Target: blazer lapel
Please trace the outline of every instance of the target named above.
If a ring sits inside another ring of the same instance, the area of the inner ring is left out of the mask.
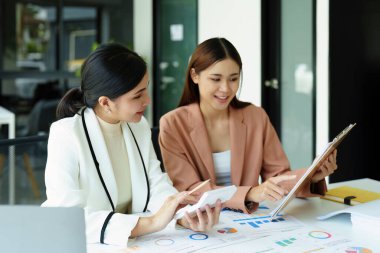
[[[243,117],[242,110],[237,110],[231,107],[229,109],[229,120],[230,134],[231,156],[231,178],[232,184],[240,185],[242,181],[242,176],[244,172],[243,170],[244,162],[244,155],[246,143],[246,137],[247,131],[246,126],[243,121]]]
[[[84,114],[89,135],[94,151],[96,158],[99,163],[99,168],[105,184],[113,202],[115,209],[117,204],[118,198],[117,187],[115,179],[114,173],[106,145],[99,123],[93,110],[87,107]]]
[[[201,170],[205,168],[208,172],[212,181],[215,182],[216,181],[214,167],[212,156],[212,151],[210,145],[208,136],[204,121],[198,104],[192,104],[189,111],[188,118],[189,123],[192,127],[190,134],[193,143],[203,164],[204,164],[204,168],[197,168]]]
[[[142,212],[145,206],[147,198],[147,184],[143,164],[135,142],[133,137],[131,131],[128,126],[127,123],[123,123],[122,126],[123,133],[128,155],[131,176],[132,192],[132,213]],[[142,149],[146,146],[140,143],[137,137],[137,133],[138,129],[133,128],[133,123],[129,123],[139,145],[140,150],[144,155],[144,150]],[[148,166],[148,164],[145,165]]]

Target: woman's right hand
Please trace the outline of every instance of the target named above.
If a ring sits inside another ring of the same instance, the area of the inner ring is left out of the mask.
[[[159,231],[165,228],[170,221],[172,220],[174,215],[178,209],[187,204],[193,204],[197,202],[197,198],[188,194],[188,192],[181,192],[168,197],[165,201],[161,207],[154,215],[147,217],[140,217],[136,225],[131,232],[131,238]]]
[[[163,204],[159,210],[151,217],[153,225],[156,229],[156,231],[158,231],[166,227],[168,223],[172,220],[177,210],[187,205],[188,204],[195,204],[198,200],[197,196],[189,195],[187,191],[183,191],[185,192],[180,192],[168,197]]]
[[[205,232],[211,230],[214,225],[218,223],[219,223],[219,219],[221,208],[222,210],[222,205],[220,200],[217,200],[217,201],[214,208],[212,208],[208,205],[205,206],[205,211],[201,213],[200,209],[196,209],[196,215],[192,216],[190,216],[187,212],[184,217],[179,220],[178,221],[179,224],[194,231],[201,232]]]
[[[194,204],[199,200],[198,196],[189,195],[187,191],[181,192],[168,197],[165,201],[161,207],[153,216],[147,217],[141,217],[135,227],[131,232],[131,237],[139,236],[159,231],[165,228],[168,224],[173,218],[175,213],[181,208],[189,204]],[[184,218],[178,220],[179,224],[183,226],[191,229],[197,231],[205,231],[211,228],[214,224],[218,223],[221,206],[220,200],[218,201],[215,208],[212,211],[210,207],[206,207],[206,211],[201,213],[198,209],[196,217],[190,217],[187,213]]]
[[[251,188],[246,197],[247,202],[248,201],[252,201],[257,203],[261,202],[265,200],[276,201],[282,199],[287,193],[288,195],[288,190],[284,189],[280,186],[278,184],[283,181],[292,180],[296,178],[296,175],[281,175],[274,177],[270,178],[263,183],[258,186],[254,187]]]

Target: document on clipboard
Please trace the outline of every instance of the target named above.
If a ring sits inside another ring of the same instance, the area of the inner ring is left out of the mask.
[[[296,184],[285,198],[281,202],[270,214],[270,220],[272,220],[279,212],[285,208],[288,204],[304,186],[309,180],[324,161],[338,146],[342,141],[348,134],[357,123],[353,123],[348,126],[342,131],[330,142],[328,144],[323,151],[321,155],[317,156],[301,178],[300,178]]]

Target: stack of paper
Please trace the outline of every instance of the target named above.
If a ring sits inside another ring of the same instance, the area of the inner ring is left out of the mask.
[[[346,209],[330,213],[326,215],[318,217],[318,219],[323,220],[339,214],[347,213],[351,214],[351,221],[354,229],[364,230],[367,234],[375,230],[377,234],[380,226],[380,200],[373,201],[350,207]]]

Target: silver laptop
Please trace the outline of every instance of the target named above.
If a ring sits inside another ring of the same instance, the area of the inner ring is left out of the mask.
[[[85,230],[84,209],[73,207],[66,208],[56,207],[22,206],[0,206],[0,252],[13,253],[19,253],[23,252],[34,253],[86,253],[86,243]]]

